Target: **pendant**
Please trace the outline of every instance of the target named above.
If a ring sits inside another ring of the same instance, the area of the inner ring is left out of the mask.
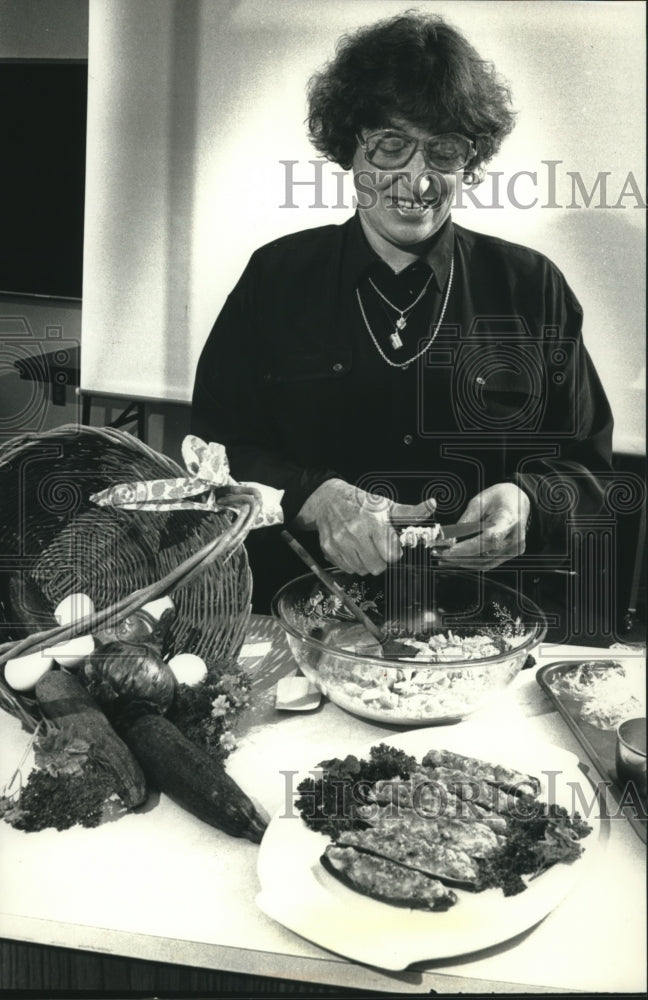
[[[391,347],[395,350],[397,350],[403,347],[403,343],[397,330],[395,330],[390,336]]]
[[[408,320],[402,314],[396,322],[396,326],[399,331],[404,329]]]

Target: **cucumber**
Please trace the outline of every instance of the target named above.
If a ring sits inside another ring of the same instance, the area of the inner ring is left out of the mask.
[[[113,728],[98,704],[75,676],[64,671],[48,671],[40,678],[35,687],[35,695],[43,715],[57,724],[67,733],[84,739],[92,746],[102,764],[115,776],[115,790],[127,808],[133,808],[143,803],[147,796],[145,776],[135,757]]]
[[[224,769],[203,750],[184,736],[170,720],[158,714],[147,714],[139,717],[119,731],[141,765],[148,780],[189,812],[205,822],[233,836],[244,837],[255,843],[260,842],[267,824],[257,811],[253,803]]]

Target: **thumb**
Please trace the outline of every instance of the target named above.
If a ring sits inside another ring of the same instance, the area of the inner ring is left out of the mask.
[[[478,521],[484,521],[489,510],[489,505],[487,496],[482,492],[473,497],[468,503],[464,511],[459,519],[459,522]]]
[[[391,518],[393,523],[401,525],[415,524],[434,520],[437,504],[432,497],[416,505],[399,504],[395,504],[391,513]]]

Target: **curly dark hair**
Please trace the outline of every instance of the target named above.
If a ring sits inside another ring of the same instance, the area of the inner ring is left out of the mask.
[[[464,169],[465,179],[470,183],[480,179],[480,171],[496,152],[513,127],[515,118],[509,88],[496,72],[492,63],[483,60],[462,34],[438,16],[408,11],[344,35],[338,42],[334,59],[310,79],[308,87],[308,124],[310,137],[317,150],[346,169],[350,168],[357,145],[357,136],[362,129],[385,127],[398,118],[432,132],[459,131],[473,140],[477,153]]]

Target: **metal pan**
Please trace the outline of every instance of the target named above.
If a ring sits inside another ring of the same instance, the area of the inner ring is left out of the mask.
[[[578,717],[580,705],[577,699],[558,693],[555,689],[556,682],[576,671],[586,663],[594,663],[602,669],[617,662],[608,654],[602,657],[576,661],[563,661],[547,664],[538,671],[536,679],[583,748],[599,780],[605,782],[618,806],[644,843],[648,842],[648,804],[636,795],[630,794],[627,786],[619,782],[616,771],[616,733],[614,729],[602,729]]]

